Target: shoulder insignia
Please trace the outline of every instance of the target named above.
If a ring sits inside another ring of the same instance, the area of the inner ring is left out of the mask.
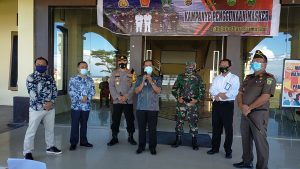
[[[270,85],[272,84],[273,80],[273,78],[267,78],[267,84]]]
[[[254,77],[254,74],[250,74],[246,76],[245,79],[246,80],[247,80]]]
[[[132,82],[135,83],[136,83],[137,77],[135,71],[132,73]]]
[[[274,77],[274,75],[270,73],[266,73],[266,76],[269,77]]]

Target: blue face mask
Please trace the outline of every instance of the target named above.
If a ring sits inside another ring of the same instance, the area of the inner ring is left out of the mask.
[[[255,72],[260,71],[262,68],[262,63],[257,62],[253,62],[252,64],[251,62],[251,69]]]
[[[144,73],[145,71],[148,75],[152,74],[153,68],[150,66],[148,66],[144,68]]]
[[[86,69],[80,69],[80,74],[85,75],[89,74],[88,73],[88,70]]]
[[[43,73],[47,70],[47,66],[36,66],[36,71],[40,73]]]

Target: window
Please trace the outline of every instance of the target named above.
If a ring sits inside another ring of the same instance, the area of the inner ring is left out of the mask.
[[[18,79],[18,32],[11,32],[11,55],[10,72],[9,89],[9,90],[16,91],[18,90],[18,83],[17,85]]]

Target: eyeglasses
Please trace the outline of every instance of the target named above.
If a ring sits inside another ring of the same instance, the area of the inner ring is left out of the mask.
[[[258,63],[266,63],[266,62],[254,61],[250,62],[253,63],[255,62]]]

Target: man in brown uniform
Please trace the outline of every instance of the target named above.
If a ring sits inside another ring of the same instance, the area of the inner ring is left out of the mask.
[[[235,168],[253,168],[252,160],[253,162],[253,141],[254,139],[257,155],[257,160],[256,169],[268,169],[269,147],[267,140],[267,129],[269,114],[269,99],[274,95],[276,82],[272,74],[266,72],[267,61],[267,57],[258,49],[255,54],[251,63],[251,67],[254,71],[254,74],[251,74],[246,77],[239,91],[237,98],[238,103],[239,107],[242,112],[241,123],[241,130],[243,153],[242,157],[243,161],[242,162],[233,164]]]
[[[153,32],[155,32],[156,33],[161,31],[160,27],[161,23],[161,17],[158,11],[155,11],[155,12],[152,18],[153,20],[152,26],[153,24],[152,28],[153,26]]]

